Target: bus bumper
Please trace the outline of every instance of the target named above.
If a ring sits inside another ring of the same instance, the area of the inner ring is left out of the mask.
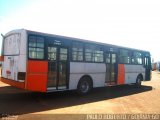
[[[0,76],[0,81],[4,82],[5,83],[18,88],[25,89],[25,82],[20,82],[8,79],[1,77]]]

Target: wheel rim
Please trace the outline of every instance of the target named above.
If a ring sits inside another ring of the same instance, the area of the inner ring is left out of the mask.
[[[81,92],[85,93],[88,92],[89,88],[89,83],[87,81],[83,81],[81,84],[80,88]]]

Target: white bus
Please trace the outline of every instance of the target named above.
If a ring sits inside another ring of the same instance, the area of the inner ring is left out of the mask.
[[[80,39],[42,33],[23,29],[9,31],[3,38],[1,59],[2,63],[2,70],[1,81],[16,87],[32,91],[43,92],[47,92],[67,90],[77,90],[81,94],[85,94],[89,92],[92,88],[126,84],[134,84],[137,86],[141,86],[141,81],[147,81],[151,79],[151,62],[150,53],[146,51],[135,49],[118,46],[102,43],[85,40]]]

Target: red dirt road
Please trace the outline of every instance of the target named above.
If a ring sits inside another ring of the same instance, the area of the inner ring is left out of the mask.
[[[5,114],[17,115],[18,119],[39,119],[43,117],[46,119],[60,119],[61,115],[55,117],[55,114],[111,114],[133,114],[138,113],[151,114],[153,113],[160,114],[160,73],[155,70],[152,74],[152,80],[147,82],[143,82],[143,86],[140,88],[136,88],[132,85],[119,86],[106,88],[94,89],[89,95],[85,96],[78,96],[74,91],[68,92],[63,92],[43,94],[27,92],[10,86],[0,82],[0,114],[7,115]],[[74,115],[70,115],[71,118],[74,119]],[[83,119],[83,116],[79,116],[80,119]],[[67,118],[65,115],[62,119]]]

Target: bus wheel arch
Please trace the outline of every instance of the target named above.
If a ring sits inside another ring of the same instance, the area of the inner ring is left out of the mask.
[[[93,82],[92,77],[88,75],[83,75],[85,76],[82,76],[78,82],[77,86],[77,90],[78,94],[82,95],[86,95],[87,94],[92,90],[93,86]]]
[[[135,86],[139,88],[140,86],[141,88],[141,84],[143,80],[143,76],[140,72],[140,74],[138,74],[138,77],[137,75]]]

